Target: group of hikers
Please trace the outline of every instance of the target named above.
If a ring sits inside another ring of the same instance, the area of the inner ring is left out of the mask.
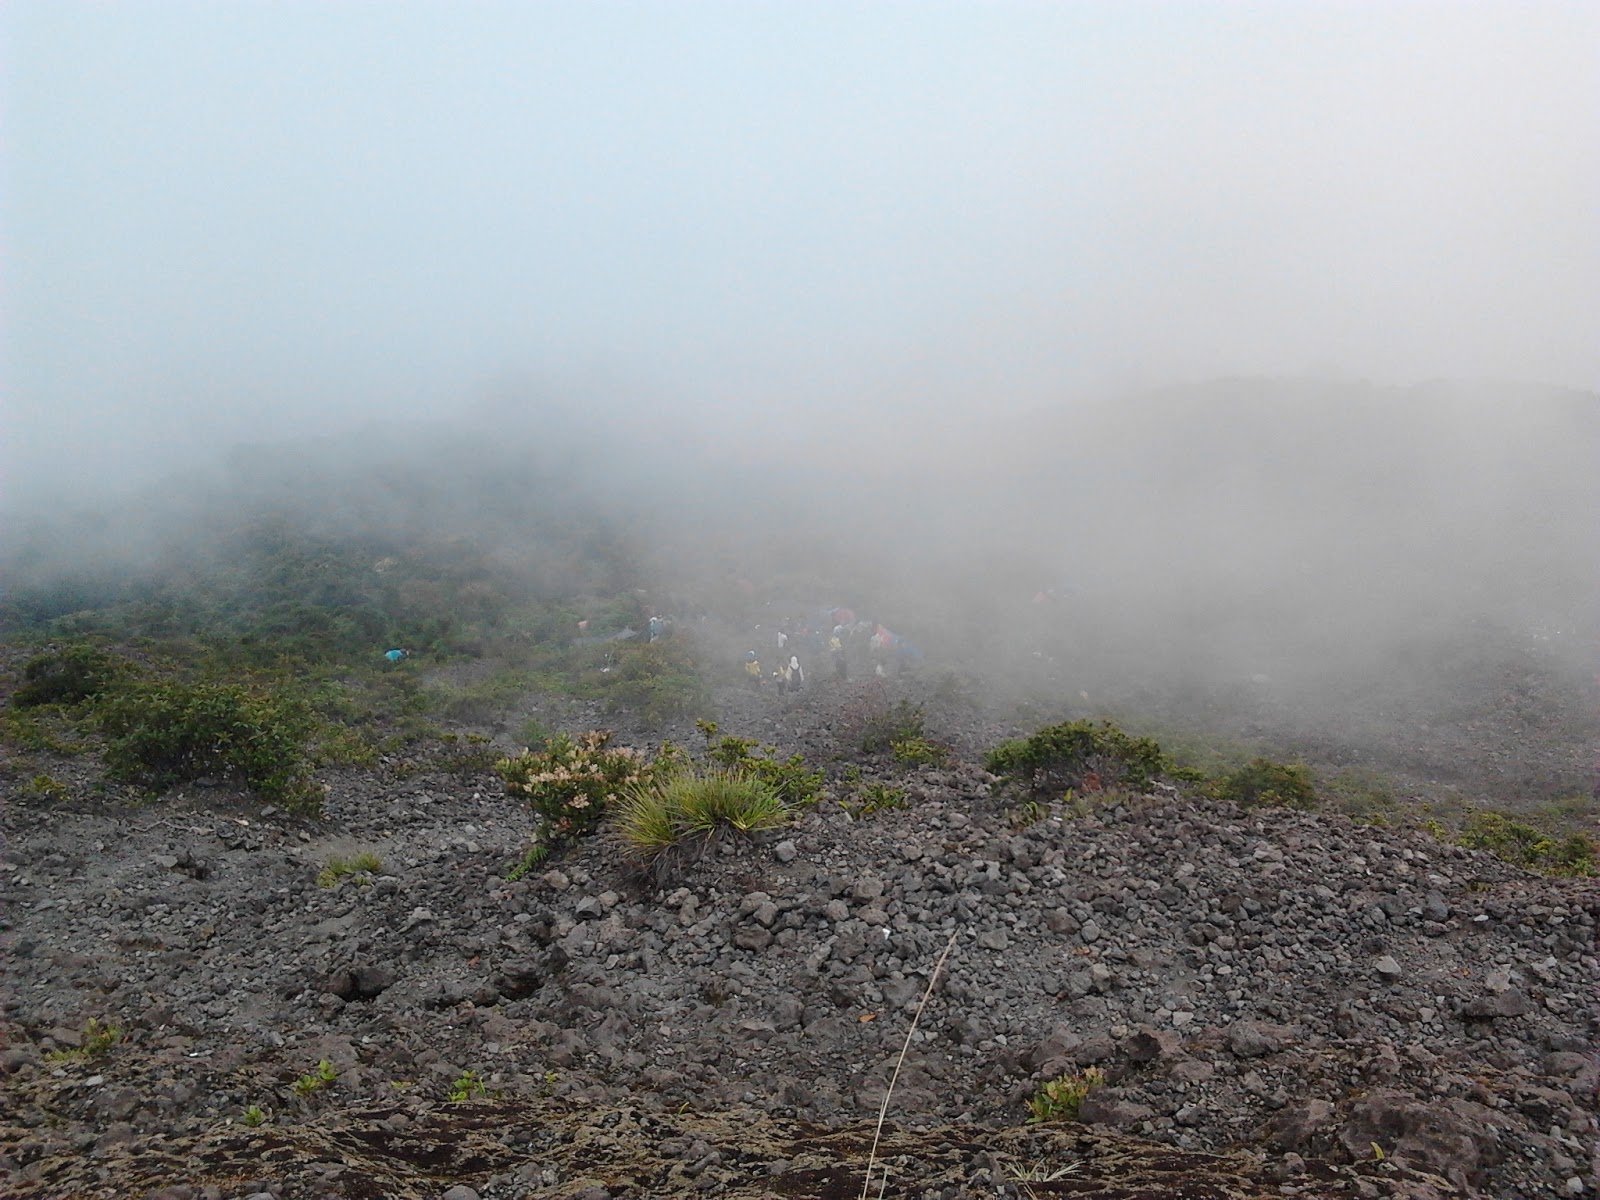
[[[781,692],[799,691],[805,685],[805,672],[799,657],[803,651],[814,661],[825,654],[830,664],[832,677],[841,683],[848,680],[852,658],[859,663],[864,651],[876,677],[886,677],[892,669],[902,673],[919,665],[923,656],[918,648],[880,623],[860,618],[847,607],[825,607],[814,618],[785,622],[768,633],[779,665],[771,672],[770,681]],[[755,648],[745,654],[744,669],[753,687],[762,687],[769,681]]]

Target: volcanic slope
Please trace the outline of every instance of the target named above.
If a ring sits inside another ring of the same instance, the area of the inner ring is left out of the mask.
[[[890,1196],[1559,1196],[1596,1190],[1600,1024],[1595,881],[1547,879],[1420,833],[1359,827],[1336,815],[1234,807],[1176,782],[1073,807],[1020,810],[967,753],[948,766],[875,771],[905,791],[902,805],[853,815],[840,763],[828,797],[783,831],[715,846],[662,883],[641,874],[604,833],[556,855],[523,880],[505,878],[530,835],[530,814],[488,774],[332,770],[324,819],[299,821],[222,787],[192,787],[151,805],[116,798],[49,800],[12,783],[4,814],[5,995],[0,1164],[16,1197],[573,1197],[858,1195],[866,1176],[873,1124],[937,959],[955,939],[899,1070],[880,1158]],[[818,757],[841,736],[822,725],[823,701],[747,700],[719,695],[729,734],[760,736]],[[1100,1070],[1075,1123],[1028,1127],[1026,1102],[1044,1081]],[[381,865],[319,887],[326,865],[365,852]]]

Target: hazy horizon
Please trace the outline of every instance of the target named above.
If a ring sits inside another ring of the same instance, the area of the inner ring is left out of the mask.
[[[224,448],[422,418],[473,424],[505,397],[578,399],[599,423],[654,422],[664,437],[766,453],[786,428],[925,432],[1226,375],[1371,380],[1384,385],[1505,378],[1600,390],[1600,141],[1594,5],[947,4],[935,5],[96,4],[19,0],[0,11],[0,224],[5,266],[1,506],[102,492],[218,460]]]

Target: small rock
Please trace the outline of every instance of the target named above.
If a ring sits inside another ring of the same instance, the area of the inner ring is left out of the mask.
[[[1157,1030],[1146,1028],[1135,1033],[1124,1042],[1124,1051],[1131,1062],[1148,1063],[1177,1056],[1181,1051],[1181,1041],[1177,1034],[1169,1030]]]
[[[479,1195],[477,1191],[465,1185],[455,1185],[442,1194],[441,1200],[479,1200]]]
[[[782,863],[792,862],[798,855],[796,843],[792,840],[784,840],[775,847],[774,854],[777,860]]]
[[[1385,955],[1376,960],[1375,967],[1376,972],[1387,981],[1397,980],[1403,974],[1403,969],[1395,958],[1389,955]]]
[[[855,882],[852,888],[853,897],[859,901],[867,901],[876,899],[882,896],[884,892],[884,885],[881,879],[871,876],[865,876]]]
[[[1234,1054],[1240,1057],[1257,1057],[1275,1053],[1283,1049],[1288,1042],[1287,1031],[1280,1027],[1261,1022],[1245,1020],[1236,1022],[1229,1028],[1229,1045]]]

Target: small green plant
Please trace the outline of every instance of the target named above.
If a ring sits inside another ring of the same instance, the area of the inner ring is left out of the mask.
[[[292,1084],[292,1089],[298,1096],[307,1097],[329,1088],[337,1081],[338,1071],[328,1059],[322,1059],[313,1071],[302,1076]]]
[[[1037,800],[1029,800],[1007,812],[1007,819],[1012,828],[1019,831],[1028,828],[1049,816],[1049,807]]]
[[[1487,850],[1507,861],[1530,870],[1557,876],[1572,877],[1591,877],[1597,874],[1600,857],[1595,841],[1580,833],[1558,837],[1495,811],[1478,811],[1467,819],[1457,839],[1458,843],[1471,848]]]
[[[69,794],[68,788],[49,774],[42,773],[35,776],[26,787],[26,791],[31,795],[52,803],[58,803],[67,799]]]
[[[1086,793],[1120,786],[1141,790],[1168,767],[1158,742],[1148,738],[1130,736],[1110,722],[1080,720],[1044,728],[1027,738],[1004,741],[986,757],[987,770],[1035,795],[1056,794],[1069,787]]]
[[[1083,1102],[1090,1092],[1104,1084],[1106,1077],[1101,1068],[1089,1067],[1082,1071],[1059,1077],[1042,1084],[1028,1103],[1030,1124],[1066,1120],[1077,1120]]]
[[[609,731],[590,731],[574,736],[555,734],[544,749],[500,760],[494,767],[503,779],[507,793],[525,799],[534,812],[533,840],[529,855],[543,848],[541,859],[554,847],[568,844],[597,827],[607,807],[616,803],[627,790],[648,784],[655,771],[638,752],[626,747],[608,748],[612,735]]]
[[[1258,757],[1243,767],[1221,778],[1210,790],[1217,798],[1232,801],[1244,807],[1261,806],[1285,807],[1304,810],[1315,807],[1317,798],[1310,768],[1302,764],[1286,764]]]
[[[46,1055],[46,1060],[52,1062],[65,1062],[103,1058],[120,1041],[122,1034],[120,1028],[113,1024],[101,1022],[98,1018],[90,1017],[86,1023],[77,1048],[53,1051]]]
[[[236,685],[199,682],[162,681],[128,685],[100,702],[100,722],[111,738],[104,757],[113,776],[161,789],[211,774],[234,774],[263,798],[298,812],[319,810],[322,793],[311,780],[307,744],[315,723],[307,707],[293,699]]]
[[[895,787],[879,782],[859,785],[854,799],[844,801],[842,807],[851,817],[858,818],[901,807],[905,802],[908,793],[902,788]]]
[[[266,1114],[260,1106],[252,1104],[245,1109],[241,1118],[242,1122],[246,1127],[255,1128],[264,1124],[267,1118]]]
[[[476,1097],[486,1096],[489,1092],[478,1071],[469,1069],[464,1071],[450,1086],[448,1093],[448,1100],[458,1103],[467,1101]]]
[[[891,751],[894,761],[906,765],[925,765],[942,766],[948,763],[951,756],[948,748],[940,744],[930,741],[924,737],[918,736],[897,741],[891,744]]]
[[[316,881],[319,887],[327,889],[335,888],[343,879],[353,876],[371,876],[379,874],[383,869],[382,859],[375,854],[363,851],[348,859],[338,858],[331,859],[318,874]]]
[[[104,1056],[121,1038],[121,1029],[113,1024],[102,1023],[96,1018],[90,1017],[86,1024],[81,1046],[87,1056],[94,1058]]]
[[[536,718],[530,718],[522,724],[518,734],[520,744],[530,752],[540,751],[546,748],[556,732]]]
[[[652,863],[672,849],[696,842],[703,843],[724,833],[747,834],[781,826],[789,821],[790,811],[770,785],[757,778],[728,771],[700,771],[684,770],[630,790],[618,807],[617,830],[630,854]]]

